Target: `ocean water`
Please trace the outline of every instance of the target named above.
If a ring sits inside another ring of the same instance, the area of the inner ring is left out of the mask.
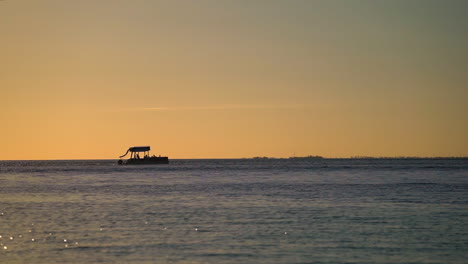
[[[118,166],[114,160],[66,161],[0,161],[0,263],[445,263],[468,263],[468,159],[383,160],[378,159],[268,160],[246,160],[172,160],[169,165],[135,166]]]

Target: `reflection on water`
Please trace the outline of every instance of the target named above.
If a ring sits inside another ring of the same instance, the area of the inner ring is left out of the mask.
[[[115,161],[0,161],[0,261],[4,263],[221,263],[466,263],[468,239],[466,225],[468,221],[468,160],[324,160],[309,161],[267,160],[177,160],[168,165],[156,166],[117,166]]]

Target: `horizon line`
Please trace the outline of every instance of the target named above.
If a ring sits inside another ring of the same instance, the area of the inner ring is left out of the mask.
[[[468,159],[468,156],[387,156],[362,156],[340,157],[323,157],[319,156],[310,158],[306,156],[284,157],[260,157],[255,157],[228,158],[174,158],[171,160],[235,160],[258,159],[269,159],[273,160],[278,159],[278,160],[299,159],[314,159],[318,160],[337,159],[351,159],[355,160],[362,159]],[[113,160],[119,160],[119,158],[108,158],[86,159],[76,159],[70,158],[72,159],[4,159],[0,159],[0,161],[90,161],[94,160],[98,161]]]

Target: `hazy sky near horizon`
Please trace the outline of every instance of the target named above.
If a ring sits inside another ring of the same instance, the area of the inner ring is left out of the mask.
[[[413,0],[409,1],[298,0],[198,1],[83,0],[77,1],[45,0],[38,1],[0,0],[0,123],[0,159],[61,159],[118,158],[129,146],[151,145],[154,153],[176,158],[233,158],[259,156],[323,155],[328,157],[371,156],[468,156],[468,1]]]

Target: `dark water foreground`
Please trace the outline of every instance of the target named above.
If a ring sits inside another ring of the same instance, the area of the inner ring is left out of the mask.
[[[170,165],[150,166],[117,166],[115,161],[0,161],[0,263],[468,263],[468,160],[325,160],[174,160]]]

